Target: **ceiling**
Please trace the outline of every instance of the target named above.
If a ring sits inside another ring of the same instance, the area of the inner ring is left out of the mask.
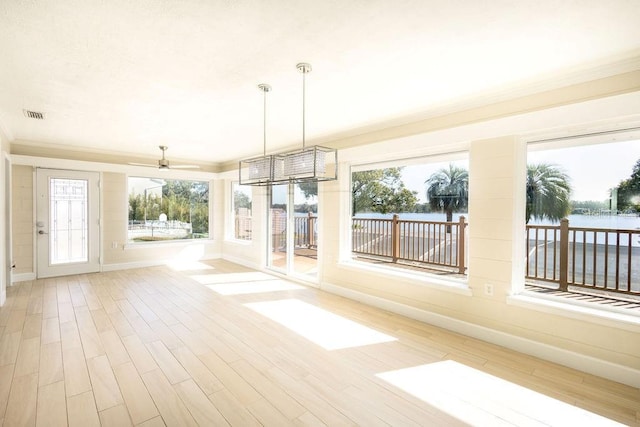
[[[256,85],[267,82],[274,88],[267,96],[267,152],[302,146],[302,76],[296,69],[297,62],[309,62],[314,70],[307,76],[306,143],[331,143],[339,138],[409,121],[481,94],[504,91],[638,54],[640,47],[640,0],[490,0],[346,0],[3,0],[0,4],[0,127],[10,141],[56,148],[122,154],[122,158],[159,157],[158,145],[169,145],[168,157],[216,164],[263,153],[263,94]],[[44,121],[25,118],[24,109],[45,113]]]

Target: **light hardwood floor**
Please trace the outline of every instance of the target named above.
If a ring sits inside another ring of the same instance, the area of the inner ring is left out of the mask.
[[[7,303],[0,310],[0,426],[52,425],[107,426],[269,425],[365,425],[584,425],[583,421],[606,424],[607,419],[630,425],[640,425],[640,390],[547,362],[306,287],[299,286],[223,261],[213,261],[181,271],[160,267],[22,282],[8,289]]]

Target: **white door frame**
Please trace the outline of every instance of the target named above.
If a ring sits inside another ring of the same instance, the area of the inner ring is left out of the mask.
[[[12,267],[13,263],[12,254],[12,236],[11,213],[12,204],[11,203],[11,160],[7,152],[2,152],[0,160],[3,164],[0,167],[0,172],[3,176],[4,180],[3,187],[0,191],[0,196],[3,200],[2,206],[4,210],[0,215],[4,223],[3,234],[4,241],[3,246],[0,250],[0,257],[2,264],[0,267],[0,273],[3,277],[0,280],[0,307],[6,302],[6,288],[12,284]]]
[[[92,172],[38,168],[36,172],[36,220],[34,225],[36,242],[36,276],[40,278],[96,272],[100,271],[100,209],[99,172]],[[86,237],[87,251],[86,260],[75,262],[65,262],[53,264],[50,261],[50,227],[51,221],[50,212],[50,182],[51,178],[64,179],[78,179],[87,181],[88,199],[86,219],[87,233]]]
[[[319,275],[311,276],[301,273],[296,272],[295,267],[295,195],[295,184],[286,183],[286,204],[287,208],[286,225],[286,262],[284,268],[280,268],[272,266],[272,233],[271,229],[273,222],[271,213],[272,199],[272,186],[267,193],[267,243],[267,268],[276,272],[311,284],[315,284],[319,283]]]

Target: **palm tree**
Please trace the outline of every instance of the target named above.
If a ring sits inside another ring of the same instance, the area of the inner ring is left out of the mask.
[[[434,173],[424,183],[427,184],[426,196],[432,209],[444,210],[446,214],[446,222],[452,222],[453,211],[459,211],[467,207],[468,203],[468,194],[469,178],[467,170],[450,164],[448,169],[444,168]],[[450,227],[447,227],[447,232],[450,232]]]
[[[570,199],[571,191],[570,178],[558,165],[543,163],[539,164],[529,164],[527,168],[526,199],[526,224],[533,217],[540,219],[548,219],[552,221],[557,221],[565,217],[570,211]]]

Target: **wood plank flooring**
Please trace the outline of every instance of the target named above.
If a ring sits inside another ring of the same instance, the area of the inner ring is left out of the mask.
[[[29,281],[8,288],[7,304],[0,309],[0,426],[60,425],[95,426],[219,426],[354,425],[371,426],[456,425],[566,425],[567,417],[585,417],[596,425],[614,421],[629,425],[640,425],[640,390],[537,359],[313,289],[294,285],[219,259],[182,272],[160,267]],[[290,325],[285,312],[271,319],[264,308],[283,300],[296,302],[272,307],[314,307],[314,316],[347,325],[339,330],[326,330],[322,324],[299,325],[305,321],[304,311],[294,313]],[[358,331],[371,330],[371,342],[352,346],[342,337],[338,348],[328,348],[326,343],[353,328]],[[324,334],[322,342],[313,343],[313,335]],[[527,402],[514,401],[518,395]]]

